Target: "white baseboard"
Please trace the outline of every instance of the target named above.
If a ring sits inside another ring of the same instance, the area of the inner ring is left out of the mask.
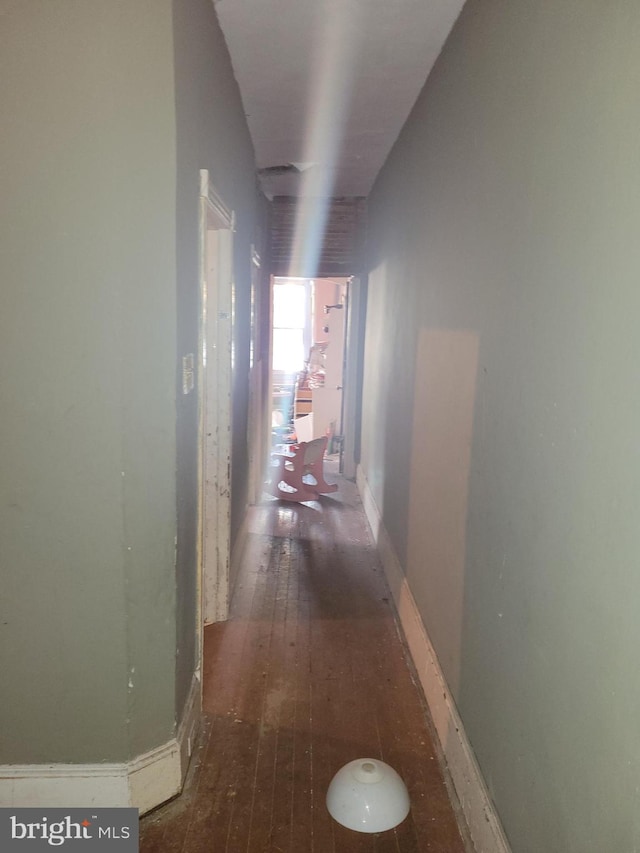
[[[0,807],[120,807],[129,806],[128,764],[75,765],[56,764],[48,765],[12,765],[0,766]]]
[[[202,710],[202,686],[200,669],[193,674],[191,686],[177,731],[177,741],[180,751],[180,764],[181,786],[184,781],[195,744],[199,732]]]
[[[201,702],[200,681],[195,675],[177,736],[166,743],[128,762],[95,764],[0,765],[0,807],[136,807],[143,814],[178,794],[181,790],[200,715]]]
[[[469,741],[413,596],[392,543],[386,530],[363,470],[358,466],[357,483],[365,512],[375,540],[412,658],[418,674],[455,790],[477,853],[510,853],[510,847]]]
[[[180,792],[182,785],[180,762],[180,747],[175,737],[163,745],[140,756],[127,764],[127,774],[129,805],[136,807],[143,814],[176,795]]]

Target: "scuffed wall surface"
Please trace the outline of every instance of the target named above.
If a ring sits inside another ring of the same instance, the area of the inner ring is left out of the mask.
[[[235,267],[237,329],[234,410],[233,534],[237,534],[247,497],[247,422],[251,243],[264,247],[266,208],[256,193],[252,147],[227,53],[210,0],[115,0],[111,3],[27,0],[0,7],[3,130],[0,151],[6,170],[3,181],[0,317],[2,436],[0,444],[0,564],[3,586],[0,626],[2,701],[0,763],[120,762],[167,742],[174,734],[195,668],[196,598],[197,407],[195,397],[178,395],[180,355],[197,352],[199,268],[198,239],[199,169],[209,169],[214,184],[236,216]]]
[[[175,519],[175,364],[174,152],[170,6],[165,2],[86,2],[27,0],[0,7],[0,96],[5,125],[0,140],[3,175],[0,269],[0,406],[2,414],[0,449],[0,571],[2,576],[0,662],[0,763],[88,763],[125,760],[170,739],[174,730],[175,604],[174,555]]]
[[[637,522],[639,402],[637,384],[640,247],[635,233],[640,216],[640,162],[636,151],[640,127],[640,7],[630,0],[611,3],[469,1],[369,199],[369,283],[361,462],[440,660],[515,853],[631,851],[640,845],[638,794],[640,676],[637,670],[640,528]]]

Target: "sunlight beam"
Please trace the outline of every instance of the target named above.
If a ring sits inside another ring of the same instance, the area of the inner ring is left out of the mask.
[[[358,0],[325,0],[317,4],[321,20],[314,40],[313,67],[308,105],[306,140],[303,162],[315,164],[303,173],[301,191],[297,207],[290,270],[290,274],[312,277],[316,275],[335,177],[337,157],[344,135],[353,84],[355,62],[361,41],[361,11]]]

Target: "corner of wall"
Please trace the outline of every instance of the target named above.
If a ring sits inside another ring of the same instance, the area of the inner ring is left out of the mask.
[[[84,764],[10,765],[0,766],[0,807],[135,807],[143,814],[167,801],[181,792],[198,730],[201,711],[200,676],[194,675],[190,692],[176,737],[128,762],[113,764]]]

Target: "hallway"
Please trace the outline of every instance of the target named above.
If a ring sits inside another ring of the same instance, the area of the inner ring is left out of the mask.
[[[422,699],[397,630],[390,596],[355,486],[339,477],[340,490],[320,503],[288,504],[269,499],[250,510],[248,539],[228,622],[210,626],[205,633],[204,728],[182,796],[141,820],[141,853],[255,852],[318,853],[364,851],[459,853],[473,849],[462,840],[441,770]],[[332,776],[343,764],[357,757],[379,757],[395,767],[407,783],[412,803],[410,815],[397,829],[377,835],[357,834],[334,823],[323,801]]]

